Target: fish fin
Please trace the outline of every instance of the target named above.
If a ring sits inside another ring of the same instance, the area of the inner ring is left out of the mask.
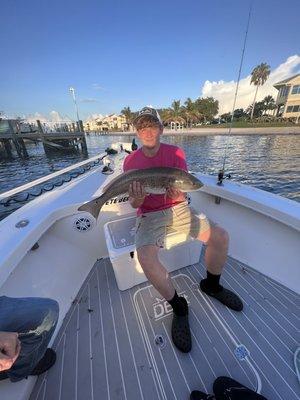
[[[131,173],[138,170],[139,169],[131,169],[127,171],[122,173],[122,174],[118,175],[115,177],[109,180],[109,182],[105,184],[102,188],[102,192],[104,193],[105,192],[111,187],[115,184],[115,182],[119,181],[121,175],[124,177],[122,178],[124,178]]]
[[[93,200],[84,204],[78,208],[78,211],[85,211],[89,213],[97,220],[99,214],[104,202],[99,202],[99,198],[98,201]]]

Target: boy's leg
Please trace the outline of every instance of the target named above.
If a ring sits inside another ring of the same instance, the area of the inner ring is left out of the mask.
[[[20,354],[16,361],[7,373],[11,381],[17,381],[22,379],[30,374],[44,355],[50,340],[54,332],[58,320],[59,310],[58,304],[55,300],[40,298],[12,298],[4,296],[0,298],[0,307],[1,311],[0,322],[0,331],[13,332],[18,332],[21,343],[21,347]]]
[[[171,333],[174,345],[181,351],[185,353],[190,352],[192,345],[191,334],[190,332],[188,316],[188,305],[186,299],[177,295],[177,293],[173,285],[169,274],[160,262],[158,258],[158,247],[151,245],[138,248],[137,252],[139,261],[146,276],[157,290],[169,303],[173,309],[173,316]]]
[[[229,240],[229,236],[227,232],[220,226],[212,225],[205,231],[200,230],[197,238],[205,244],[206,244],[205,259],[205,264],[208,271],[212,274],[217,275],[222,273],[227,257],[228,252]]]
[[[172,307],[174,312],[172,326],[172,338],[175,345],[178,349],[184,352],[190,351],[191,347],[191,337],[188,319],[188,305],[185,298],[178,296],[168,272],[161,263],[158,257],[158,253],[162,239],[166,232],[166,226],[167,222],[170,217],[170,210],[162,210],[162,212],[150,213],[144,217],[140,217],[137,222],[136,239],[136,243],[138,259],[146,276],[157,290],[169,303]]]
[[[138,259],[147,278],[153,285],[156,289],[167,301],[172,299],[175,293],[175,289],[170,278],[169,274],[159,260],[158,255],[159,247],[152,245],[146,245],[148,246],[143,246],[138,249],[137,252]]]
[[[195,210],[187,205],[187,203],[183,203],[173,208],[173,228],[203,242],[206,246],[205,253],[205,264],[207,271],[207,277],[200,282],[200,287],[205,293],[214,297],[233,310],[240,311],[243,309],[243,303],[237,295],[231,291],[222,287],[219,283],[220,279],[227,257],[229,242],[229,236],[226,230],[207,218],[204,214],[197,215]]]
[[[237,311],[242,311],[243,307],[243,303],[239,296],[230,290],[220,285],[220,278],[227,258],[229,242],[229,235],[221,226],[211,225],[208,231],[199,231],[198,239],[206,244],[205,256],[205,263],[207,270],[207,277],[200,282],[200,289],[205,293],[215,298],[231,309]]]

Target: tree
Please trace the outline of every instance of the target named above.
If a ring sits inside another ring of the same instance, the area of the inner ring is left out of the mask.
[[[163,121],[164,124],[168,116],[169,109],[167,108],[160,108],[162,109],[157,109],[158,112],[160,116],[162,121]]]
[[[248,115],[252,115],[252,117],[258,118],[256,117],[261,117],[264,111],[264,102],[262,101],[258,102],[255,102],[254,107],[254,111],[253,108],[253,104],[249,105],[247,109],[246,108],[246,112]]]
[[[235,109],[234,112],[234,117],[235,119],[239,119],[247,117],[247,113],[245,112],[243,108],[238,108],[240,109]]]
[[[170,122],[174,121],[175,122],[183,123],[185,122],[183,111],[184,111],[182,106],[181,105],[181,101],[179,100],[174,100],[172,103],[171,107],[166,110],[164,114],[164,121],[166,122]]]
[[[186,125],[192,127],[190,126],[194,123],[192,122],[198,122],[200,118],[201,120],[201,115],[198,113],[194,102],[190,99],[192,98],[187,98],[184,104],[185,104],[185,107],[183,107],[183,114],[186,120]]]
[[[211,121],[218,112],[218,109],[219,105],[218,100],[216,100],[212,97],[209,97],[205,98],[198,98],[195,102],[195,108],[199,116],[203,116],[202,117],[205,121],[207,120]]]
[[[129,106],[126,107],[125,107],[121,110],[121,114],[122,114],[126,117],[126,121],[129,125],[132,124],[133,118],[134,120],[135,115],[131,110]]]
[[[226,113],[225,113],[221,115],[220,116],[221,120],[225,120],[226,122],[230,122],[231,120],[231,114],[232,113],[228,112]]]
[[[271,95],[268,95],[262,100],[264,105],[264,111],[267,112],[268,110],[272,110],[276,109],[276,105],[275,100]]]
[[[256,102],[254,106],[254,116],[256,117],[260,117],[262,116],[264,112],[265,106],[263,101],[259,101],[261,102]]]
[[[128,107],[124,107],[121,111],[121,114],[125,116],[126,120],[127,127],[125,127],[125,130],[132,129],[133,127],[133,122],[136,116],[137,116],[137,112],[132,112],[129,106],[126,106]]]
[[[251,79],[250,84],[254,84],[256,87],[256,89],[253,103],[251,115],[251,120],[253,117],[255,105],[258,89],[258,87],[263,85],[266,81],[268,78],[270,74],[270,66],[266,63],[261,63],[261,64],[257,66],[252,70],[251,75]]]

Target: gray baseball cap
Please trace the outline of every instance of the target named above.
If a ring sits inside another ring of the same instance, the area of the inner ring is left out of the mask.
[[[162,121],[159,114],[156,109],[155,109],[151,107],[143,107],[138,113],[133,122],[134,126],[140,118],[146,116],[151,116],[155,121],[160,123],[161,125],[162,123]]]

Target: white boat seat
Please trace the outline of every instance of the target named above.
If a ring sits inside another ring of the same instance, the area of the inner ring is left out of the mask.
[[[104,225],[104,229],[109,256],[113,267],[118,287],[121,290],[125,290],[148,280],[147,279],[138,261],[135,246],[135,234],[136,216],[131,216],[108,222]],[[173,271],[198,262],[201,253],[202,245],[200,241],[193,239],[182,233],[175,232],[167,235],[165,242],[165,247],[159,251],[159,256],[160,260],[169,272]]]

